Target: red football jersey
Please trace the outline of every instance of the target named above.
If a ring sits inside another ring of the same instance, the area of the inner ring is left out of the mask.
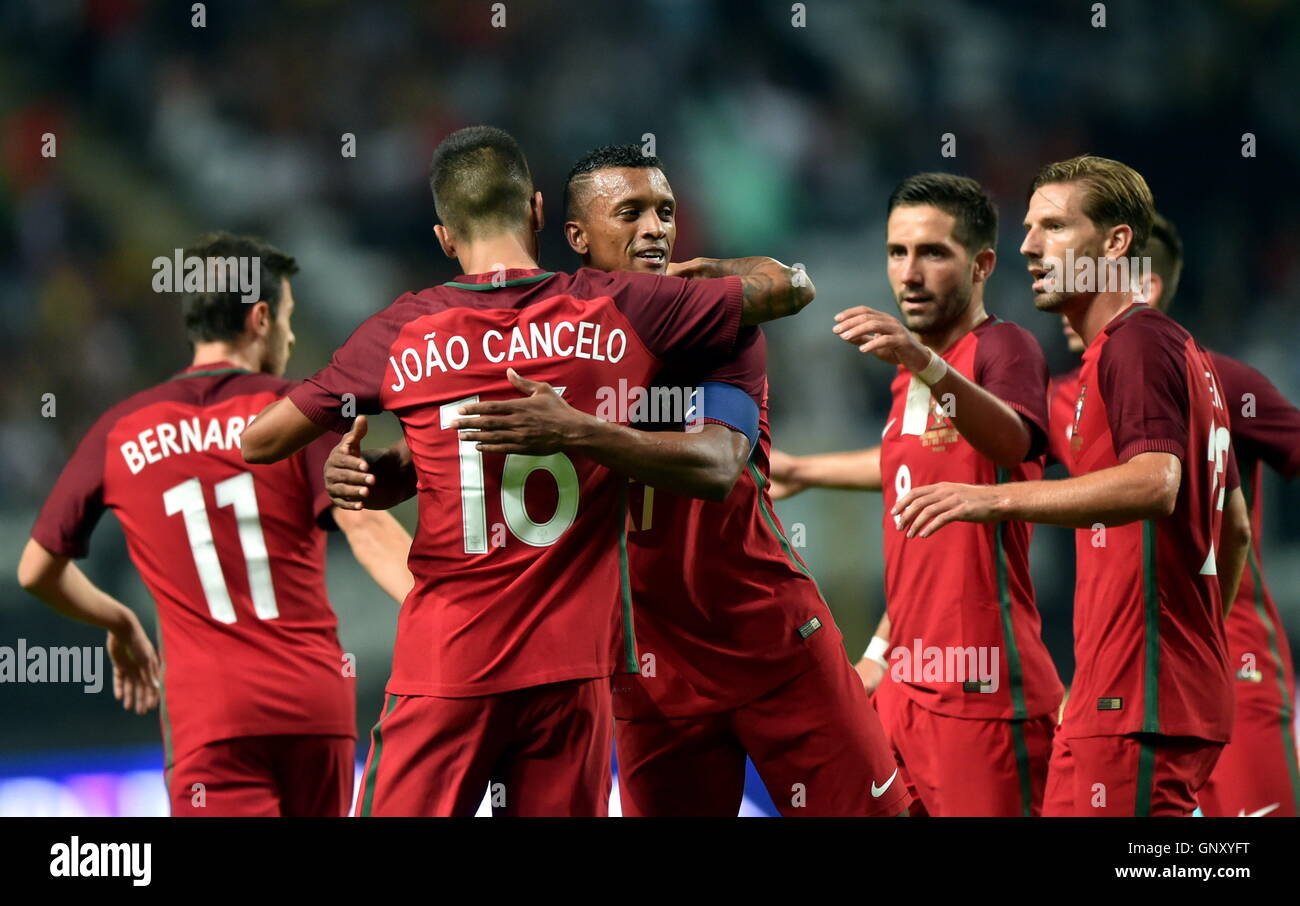
[[[1166,518],[1076,532],[1077,567],[1074,623],[1076,670],[1062,728],[1071,737],[1149,733],[1227,741],[1232,727],[1233,699],[1214,548],[1226,493],[1238,484],[1220,381],[1209,356],[1177,322],[1143,304],[1135,304],[1113,319],[1085,350],[1079,381],[1078,415],[1071,442],[1075,474],[1086,474],[1119,465],[1144,452],[1170,452],[1182,461],[1182,475],[1175,511]]]
[[[1073,433],[1079,397],[1078,388],[1080,368],[1076,368],[1068,372],[1051,378],[1048,391],[1048,440],[1047,444],[1048,460],[1058,462],[1070,469],[1072,464],[1070,441]]]
[[[616,669],[637,670],[637,656],[631,640],[614,657],[621,624],[631,618],[626,566],[626,481],[585,457],[482,454],[448,428],[466,403],[519,397],[505,375],[510,366],[526,378],[549,382],[574,407],[595,414],[608,388],[646,385],[669,355],[676,360],[730,354],[738,332],[743,298],[739,278],[694,281],[635,273],[607,273],[585,268],[572,275],[531,270],[464,276],[441,286],[406,294],[364,322],[335,354],[332,363],[289,395],[301,411],[322,426],[344,431],[351,421],[344,414],[394,411],[402,425],[418,478],[419,519],[409,562],[416,583],[400,614],[389,692],[397,695],[478,696],[560,681],[608,676]]]
[[[770,437],[767,416],[766,343],[761,331],[754,330],[729,361],[703,379],[730,383],[747,392],[759,410],[759,442],[728,497],[719,503],[683,497],[633,482],[630,498],[629,564],[636,614],[635,635],[642,662],[640,675],[615,676],[613,701],[616,716],[627,719],[695,716],[734,709],[758,698],[809,667],[815,655],[810,635],[839,632],[808,570],[781,526],[767,489]],[[690,378],[662,375],[657,383],[666,386],[692,385]]]
[[[288,391],[292,382],[222,363],[187,369],[165,383],[139,393],[108,410],[82,440],[45,503],[31,536],[52,553],[84,557],[92,530],[105,509],[113,509],[122,525],[132,559],[157,604],[164,671],[161,715],[169,764],[207,742],[234,737],[296,734],[355,735],[354,688],[347,676],[325,585],[325,536],[319,525],[332,524],[322,467],[332,445],[327,438],[274,466],[247,466],[240,455],[239,436],[259,411]]]
[[[1057,709],[1064,692],[1042,637],[1027,557],[1033,527],[1020,521],[995,524],[951,523],[933,536],[908,538],[889,513],[898,499],[914,488],[941,482],[987,484],[1042,478],[1047,378],[1046,361],[1036,340],[1023,328],[991,316],[942,354],[948,365],[1005,402],[1025,419],[1034,437],[1027,460],[1011,470],[1002,469],[975,450],[958,432],[929,388],[901,366],[891,386],[893,403],[881,444],[881,475],[883,488],[886,607],[891,621],[888,681],[894,681],[922,707],[951,716],[988,719],[1034,718]]]
[[[1286,722],[1294,718],[1295,677],[1289,642],[1272,595],[1264,579],[1260,550],[1263,510],[1261,493],[1262,463],[1267,463],[1289,480],[1300,473],[1300,410],[1290,404],[1266,377],[1254,369],[1230,357],[1211,351],[1210,357],[1220,377],[1224,400],[1231,422],[1232,443],[1251,516],[1252,545],[1236,599],[1226,621],[1230,666],[1235,675],[1238,707],[1256,707],[1272,715],[1281,711]]]

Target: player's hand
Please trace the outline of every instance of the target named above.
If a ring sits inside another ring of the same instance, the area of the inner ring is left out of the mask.
[[[897,529],[906,531],[907,537],[927,537],[946,524],[956,521],[979,523],[996,522],[1002,520],[1001,511],[1002,492],[998,486],[964,484],[944,482],[915,488],[899,499],[891,510]]]
[[[679,262],[670,262],[664,271],[667,276],[674,276],[689,279],[703,276],[703,259],[697,257]]]
[[[855,669],[868,695],[873,695],[883,679],[886,671],[874,660],[864,657],[855,665]]]
[[[923,370],[930,361],[931,352],[895,317],[863,305],[840,311],[835,317],[836,323],[833,330],[840,338],[857,347],[861,353],[871,353],[889,364],[902,365],[915,373]]]
[[[787,498],[799,493],[807,488],[807,484],[797,481],[794,476],[797,459],[777,449],[772,448],[769,455],[769,492],[773,500],[779,500]]]
[[[370,472],[368,462],[362,457],[361,442],[368,430],[367,416],[359,415],[351,429],[330,452],[325,464],[324,478],[326,489],[334,505],[343,509],[360,510],[364,508],[364,502],[375,482],[375,476]]]
[[[451,424],[462,441],[476,441],[476,449],[485,453],[547,455],[561,451],[586,434],[594,417],[581,412],[564,401],[549,384],[525,379],[508,367],[507,376],[511,384],[525,396],[516,400],[483,401],[466,405],[458,409],[461,417]]]
[[[109,631],[107,641],[107,647],[113,666],[113,683],[114,697],[122,703],[124,709],[143,715],[156,706],[159,700],[159,663],[154,647],[138,620],[133,615],[129,626],[121,632]]]

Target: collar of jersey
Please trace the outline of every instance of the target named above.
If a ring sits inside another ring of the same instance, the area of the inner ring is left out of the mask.
[[[556,272],[542,271],[538,269],[509,269],[504,272],[507,278],[504,282],[496,283],[492,282],[494,274],[490,273],[470,275],[462,275],[455,280],[446,282],[444,286],[475,291],[487,291],[501,288],[535,283],[553,276]],[[518,274],[523,276],[509,276],[513,274]]]
[[[193,366],[173,376],[171,380],[202,376],[209,376],[233,373],[251,373],[246,369],[224,361],[206,363],[201,366]]]

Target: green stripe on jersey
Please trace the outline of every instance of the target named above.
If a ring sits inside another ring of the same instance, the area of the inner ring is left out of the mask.
[[[995,561],[1000,615],[1008,661],[1010,692],[1013,708],[1012,720],[1023,720],[1027,715],[1024,692],[1024,675],[1014,631],[1012,608],[1009,593],[1008,568],[1004,542],[1006,522],[999,522],[994,525]],[[1010,478],[1010,470],[998,467],[996,471],[997,484],[1006,483]]]
[[[248,369],[231,367],[233,368],[227,368],[188,372],[177,374],[168,380],[176,380],[188,378],[212,376],[225,374],[246,373],[252,373]]]
[[[621,489],[619,510],[623,517],[620,524],[619,541],[620,567],[620,586],[623,608],[624,644],[626,661],[626,672],[631,674],[639,673],[639,661],[636,648],[633,614],[633,604],[630,586],[630,575],[627,545],[627,522],[629,517],[628,506],[627,483],[624,482]]]
[[[1141,732],[1159,733],[1159,608],[1158,579],[1156,561],[1158,534],[1157,523],[1153,520],[1143,520],[1143,567],[1145,648],[1144,655],[1144,689],[1143,694],[1144,708]]]
[[[1153,789],[1155,750],[1153,742],[1147,738],[1139,738],[1140,751],[1139,757],[1135,809],[1135,817],[1150,817],[1151,803]]]
[[[498,283],[489,282],[481,284],[450,281],[443,284],[444,286],[473,291],[488,291],[500,288],[536,283],[555,275],[555,272],[547,272],[542,274],[517,278]]]
[[[372,751],[370,757],[370,767],[364,780],[365,792],[360,813],[362,817],[369,817],[373,806],[374,790],[383,746],[382,729],[382,723],[394,710],[398,699],[397,695],[390,695],[383,713],[372,731]]]

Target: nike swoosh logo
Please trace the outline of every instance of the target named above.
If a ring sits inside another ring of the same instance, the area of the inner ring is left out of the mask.
[[[1247,814],[1244,808],[1240,809],[1238,817],[1242,817],[1251,818],[1262,817],[1267,815],[1280,807],[1281,802],[1279,801]]]
[[[894,781],[898,772],[898,767],[883,786],[878,787],[873,780],[871,786],[871,794],[873,798],[878,798],[884,794],[890,787]]]

